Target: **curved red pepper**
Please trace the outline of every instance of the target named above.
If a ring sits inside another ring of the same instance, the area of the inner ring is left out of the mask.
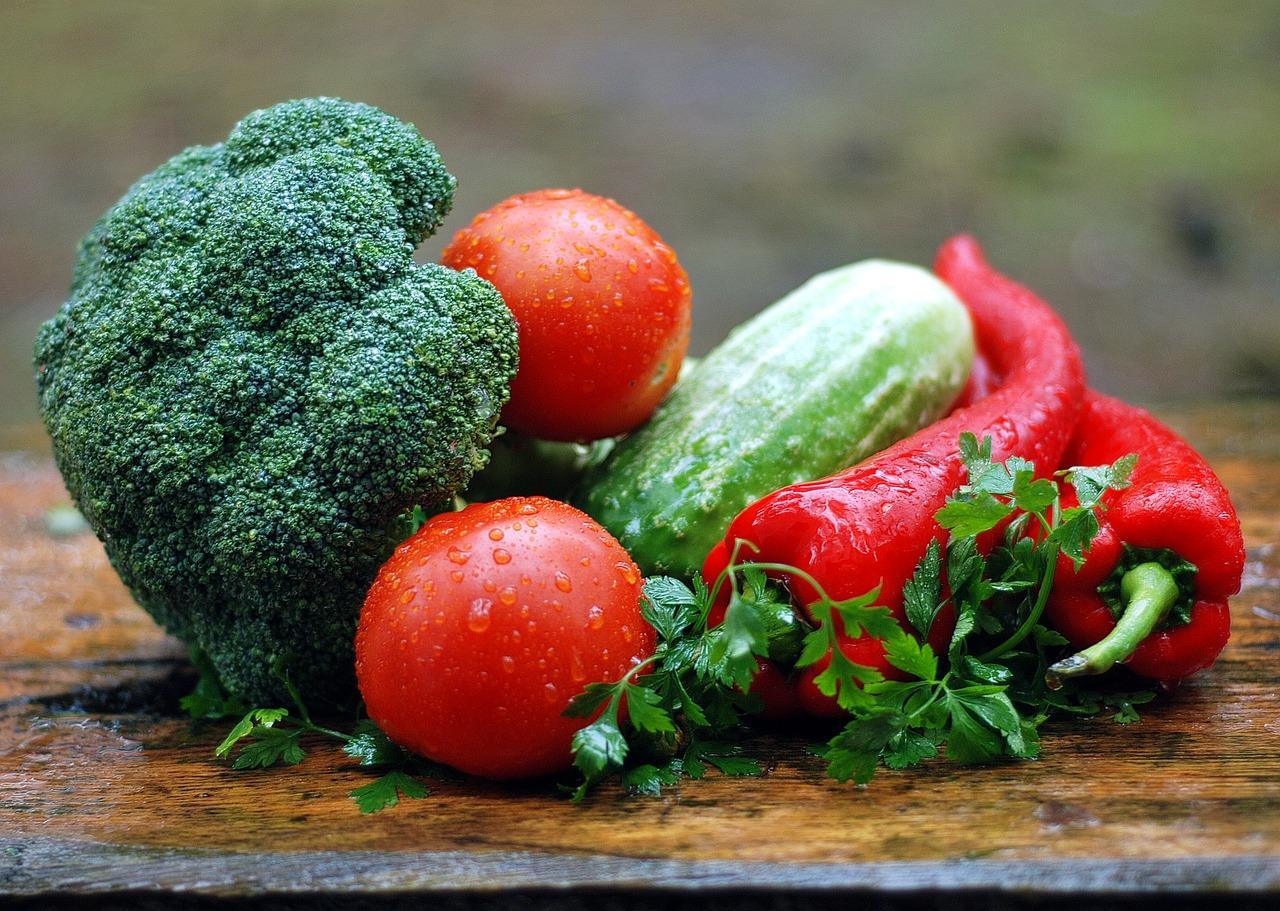
[[[1097,589],[1126,559],[1124,547],[1169,551],[1196,567],[1190,622],[1155,631],[1142,640],[1125,664],[1132,671],[1170,686],[1213,663],[1228,640],[1230,628],[1228,598],[1239,591],[1245,556],[1240,524],[1224,486],[1202,457],[1172,430],[1145,411],[1090,390],[1064,465],[1106,465],[1131,452],[1139,457],[1128,488],[1104,494],[1099,531],[1079,572],[1068,558],[1061,558],[1046,613],[1047,622],[1080,649],[1096,644],[1110,633],[1118,621]],[[1073,505],[1066,493],[1063,505]]]
[[[783,488],[752,504],[735,518],[724,539],[708,556],[702,572],[710,584],[722,573],[738,538],[751,542],[756,549],[740,551],[739,559],[789,564],[809,572],[833,599],[848,599],[880,586],[879,600],[905,625],[902,591],[931,540],[946,538],[933,516],[964,479],[957,441],[963,431],[993,438],[992,458],[998,461],[1017,454],[1050,471],[1059,464],[1077,418],[1085,384],[1079,350],[1059,317],[1031,291],[990,269],[975,239],[959,235],[941,246],[934,270],[955,291],[971,312],[978,346],[985,353],[1000,384],[985,397],[857,465],[828,478]],[[821,694],[812,682],[826,661],[800,671],[796,694],[805,712],[822,715],[840,714],[834,700]],[[899,676],[884,659],[882,643],[874,638],[843,639],[841,649],[854,661]],[[930,641],[944,648],[955,620],[949,605],[936,619]],[[797,581],[792,594],[801,605],[816,601],[816,593]]]

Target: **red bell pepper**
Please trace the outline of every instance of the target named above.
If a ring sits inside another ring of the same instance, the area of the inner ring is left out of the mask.
[[[1103,673],[1119,661],[1141,676],[1161,681],[1167,687],[1212,664],[1227,642],[1230,629],[1228,598],[1239,590],[1245,557],[1241,527],[1224,486],[1202,457],[1178,435],[1146,411],[1090,391],[1064,464],[1081,465],[1109,464],[1129,452],[1139,456],[1129,487],[1103,495],[1099,530],[1079,571],[1069,559],[1061,558],[1046,613],[1047,622],[1083,651],[1050,667],[1047,678],[1051,686],[1067,677]]]
[[[933,517],[964,479],[957,439],[966,431],[993,438],[992,460],[1001,461],[1016,453],[1051,471],[1060,461],[1076,422],[1084,389],[1083,367],[1077,346],[1058,316],[1031,291],[990,269],[976,240],[962,235],[943,244],[934,269],[970,309],[978,346],[986,355],[999,384],[988,395],[856,466],[825,479],[782,488],[751,505],[734,519],[723,541],[708,556],[702,572],[709,583],[720,575],[740,538],[754,546],[739,553],[739,559],[786,564],[809,572],[833,599],[847,599],[880,587],[877,603],[887,606],[905,626],[902,591],[932,539],[943,541],[946,534]],[[826,659],[801,671],[794,695],[805,712],[822,715],[840,714],[834,700],[822,694],[812,682],[825,665]],[[842,638],[841,648],[852,661],[878,669],[888,677],[901,676],[885,661],[882,643],[877,638]],[[943,649],[955,622],[949,604],[935,620],[929,641]],[[813,603],[818,595],[802,582],[790,579],[793,597],[801,606]],[[774,696],[766,700],[766,714],[785,714],[788,700]],[[768,668],[769,692],[777,691],[776,668]]]

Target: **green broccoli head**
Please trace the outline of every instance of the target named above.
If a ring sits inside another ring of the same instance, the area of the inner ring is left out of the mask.
[[[168,630],[205,651],[230,691],[256,701],[283,699],[279,663],[308,698],[342,700],[354,693],[353,638],[363,594],[398,539],[398,518],[411,506],[445,504],[482,465],[517,364],[516,326],[496,289],[474,273],[412,262],[412,250],[449,212],[455,181],[418,130],[370,106],[322,98],[287,102],[249,115],[220,146],[189,148],[134,185],[83,240],[69,300],[38,334],[35,357],[41,408],[65,482],[134,597]]]

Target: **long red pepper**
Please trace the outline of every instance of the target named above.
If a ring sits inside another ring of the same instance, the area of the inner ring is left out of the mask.
[[[1102,673],[1121,660],[1132,671],[1170,686],[1213,663],[1228,639],[1231,624],[1227,599],[1239,590],[1245,557],[1241,527],[1224,486],[1202,457],[1173,431],[1144,410],[1090,391],[1064,465],[1106,465],[1131,452],[1139,456],[1129,487],[1105,494],[1099,530],[1079,571],[1064,557],[1060,562],[1046,613],[1047,622],[1084,651],[1051,667],[1047,677],[1051,683],[1066,677]],[[1189,611],[1189,622],[1179,623],[1168,616],[1180,600]],[[1181,585],[1170,568],[1189,563]]]
[[[1059,317],[1034,293],[991,269],[975,239],[960,235],[943,244],[934,269],[970,309],[979,350],[984,351],[999,382],[991,393],[866,461],[826,479],[784,487],[748,507],[732,523],[723,542],[709,554],[702,572],[710,583],[720,575],[740,538],[753,546],[740,551],[738,559],[785,564],[808,571],[835,600],[859,596],[879,586],[877,603],[886,605],[905,626],[902,591],[931,540],[946,538],[933,516],[964,479],[957,440],[965,430],[993,440],[992,459],[999,461],[1015,454],[1034,461],[1047,473],[1059,464],[1077,418],[1084,389],[1083,367],[1077,346]],[[826,659],[802,671],[795,691],[790,694],[779,670],[766,662],[757,684],[772,715],[787,713],[792,697],[809,714],[839,715],[835,701],[819,692],[812,680],[825,667]],[[842,638],[841,649],[853,661],[897,675],[884,659],[882,642],[872,637]],[[930,639],[936,647],[945,647],[955,620],[949,605],[935,621]],[[800,605],[812,603],[818,595],[802,582],[791,580],[793,596]]]

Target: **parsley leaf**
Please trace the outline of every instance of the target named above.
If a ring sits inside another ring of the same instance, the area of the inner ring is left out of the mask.
[[[402,797],[408,799],[421,799],[428,795],[430,789],[404,772],[398,770],[389,772],[366,785],[354,789],[348,794],[357,804],[362,814],[371,814],[397,805]]]
[[[233,762],[233,769],[239,770],[268,768],[277,764],[295,765],[302,761],[305,754],[299,743],[300,730],[287,730],[261,725],[257,725],[248,736],[255,739],[242,749]]]
[[[722,624],[713,631],[708,661],[719,679],[745,690],[749,688],[757,669],[756,657],[768,655],[768,638],[764,620],[754,604],[735,593],[732,597]]]
[[[911,635],[902,632],[885,640],[885,657],[891,665],[915,677],[928,681],[934,680],[937,674],[938,662],[930,646],[922,643]]]
[[[659,795],[664,787],[671,787],[678,783],[681,770],[681,761],[677,759],[661,766],[645,763],[625,770],[622,776],[622,783],[630,792],[652,796]]]
[[[667,733],[676,731],[669,713],[662,706],[664,701],[657,693],[646,687],[634,684],[627,684],[625,691],[629,721],[639,730],[654,733]]]
[[[905,727],[905,720],[900,713],[885,711],[873,711],[852,720],[822,748],[820,755],[827,761],[827,771],[829,776],[840,782],[853,781],[857,784],[866,784],[873,778],[881,753],[891,741]]]
[[[594,722],[575,733],[572,744],[575,765],[588,781],[597,778],[608,769],[621,766],[628,753],[628,744],[619,727],[615,718],[606,713]]]
[[[922,733],[908,729],[904,729],[891,737],[882,751],[884,764],[891,769],[900,770],[914,766],[926,760],[936,757],[938,753],[935,730]]]
[[[1137,463],[1137,453],[1130,453],[1110,465],[1085,467],[1081,466],[1074,466],[1062,472],[1067,482],[1075,489],[1079,503],[1083,508],[1091,508],[1097,505],[1108,490],[1121,490],[1131,485],[1131,478]]]
[[[929,544],[924,556],[903,588],[904,607],[907,618],[921,636],[927,637],[940,608],[941,582],[941,565],[940,546],[937,539],[932,539]]]
[[[985,491],[967,499],[952,499],[935,515],[938,523],[957,537],[972,537],[992,529],[1013,513],[1014,507],[999,500],[990,493]]]

